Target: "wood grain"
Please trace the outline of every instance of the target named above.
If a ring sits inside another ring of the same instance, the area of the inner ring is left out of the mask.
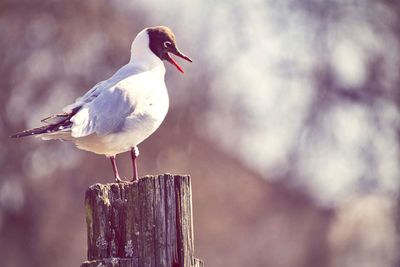
[[[88,261],[84,262],[80,267],[99,267],[103,266],[124,267],[161,267],[194,266],[199,267],[203,266],[203,261],[194,258],[191,184],[189,176],[164,174],[157,176],[146,176],[134,182],[129,182],[92,185],[86,192],[85,199],[86,218],[88,233],[87,239],[88,245],[87,253]]]

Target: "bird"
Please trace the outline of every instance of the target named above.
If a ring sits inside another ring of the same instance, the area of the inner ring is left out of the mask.
[[[138,145],[156,131],[166,116],[169,106],[169,99],[164,77],[166,72],[163,60],[173,64],[181,73],[185,73],[180,65],[172,58],[171,53],[189,62],[193,61],[178,49],[175,35],[170,28],[163,26],[156,26],[146,28],[139,32],[132,42],[130,59],[128,63],[115,72],[111,77],[96,84],[82,96],[78,98],[71,104],[66,106],[60,113],[44,118],[41,122],[45,124],[39,127],[19,132],[10,137],[15,138],[34,136],[47,140],[59,139],[73,142],[79,149],[106,156],[110,159],[115,179],[118,183],[123,181],[119,174],[116,162],[116,155],[130,151],[133,170],[133,181],[138,180],[138,173],[136,160],[139,155]]]

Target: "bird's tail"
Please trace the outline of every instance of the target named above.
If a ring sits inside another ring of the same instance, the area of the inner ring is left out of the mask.
[[[42,120],[42,122],[49,124],[39,127],[22,131],[10,136],[12,138],[17,138],[36,135],[43,135],[40,137],[45,138],[43,137],[49,135],[54,136],[51,139],[55,138],[56,140],[55,134],[60,133],[64,136],[64,133],[70,129],[71,125],[71,120],[70,122],[71,117],[75,115],[79,111],[80,107],[75,107],[71,112],[53,115]]]
[[[22,131],[14,134],[9,137],[13,138],[17,138],[29,136],[42,134],[51,132],[52,131],[51,126],[53,125],[47,125],[43,126],[35,128]]]

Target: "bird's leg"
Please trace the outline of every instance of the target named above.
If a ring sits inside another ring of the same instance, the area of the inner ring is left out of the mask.
[[[136,146],[131,149],[131,154],[133,170],[133,177],[132,181],[134,181],[138,179],[138,172],[137,168],[136,159],[139,155],[139,150],[137,146]]]
[[[118,183],[122,181],[120,177],[117,169],[116,160],[115,156],[110,156],[111,163],[112,165],[115,178],[116,182]]]

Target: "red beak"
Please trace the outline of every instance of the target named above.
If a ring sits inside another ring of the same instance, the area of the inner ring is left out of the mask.
[[[182,73],[184,73],[184,71],[172,57],[167,53],[166,60],[172,64]],[[180,51],[177,50],[173,52],[171,50],[171,53],[175,54],[175,55],[184,59],[190,62],[192,62],[192,60],[187,56],[180,52]]]

